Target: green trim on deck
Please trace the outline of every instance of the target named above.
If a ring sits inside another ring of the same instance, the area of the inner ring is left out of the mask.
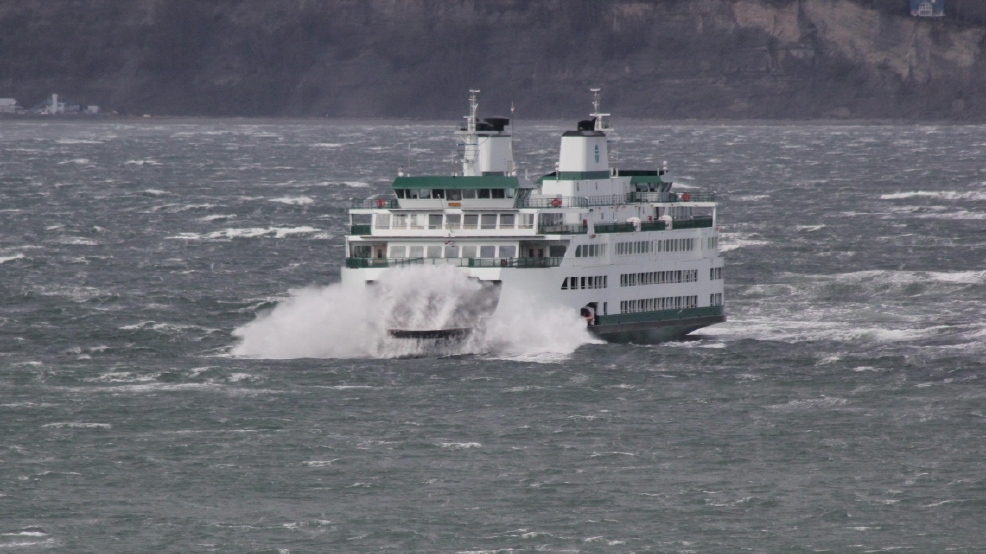
[[[724,306],[712,306],[708,307],[691,308],[654,311],[650,312],[640,312],[612,315],[601,315],[597,316],[597,325],[654,322],[724,315]]]
[[[538,179],[539,184],[546,180],[551,180],[562,181],[569,180],[573,181],[578,180],[585,180],[608,179],[611,177],[610,171],[575,172],[569,171],[563,171],[561,172],[555,172],[545,175]]]
[[[398,189],[521,189],[519,178],[496,175],[485,175],[483,176],[432,176],[400,177],[396,178],[393,184],[393,188]]]

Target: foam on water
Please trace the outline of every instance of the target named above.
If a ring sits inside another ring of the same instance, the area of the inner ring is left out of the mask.
[[[268,201],[275,202],[290,205],[308,205],[313,203],[315,201],[310,197],[306,196],[287,197],[273,198]]]
[[[316,233],[322,230],[308,226],[299,226],[297,227],[288,227],[280,228],[276,227],[262,228],[229,228],[218,231],[206,233],[183,232],[168,239],[193,240],[215,240],[241,238],[256,238],[263,237],[284,238],[295,235],[304,235]]]
[[[578,314],[561,307],[548,305],[520,291],[503,291],[496,313],[483,322],[482,328],[461,341],[451,341],[395,339],[388,334],[388,328],[432,330],[456,327],[463,324],[456,319],[461,307],[458,300],[478,291],[480,285],[455,268],[447,266],[417,266],[392,269],[384,273],[375,287],[344,288],[341,284],[293,291],[290,298],[278,304],[273,310],[260,314],[256,320],[235,330],[233,334],[241,340],[231,351],[237,356],[280,359],[303,358],[383,358],[426,355],[489,354],[503,356],[526,356],[546,354],[569,354],[581,345],[593,342]]]

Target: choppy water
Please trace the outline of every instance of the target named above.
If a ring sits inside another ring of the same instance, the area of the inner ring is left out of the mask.
[[[197,122],[74,124],[6,121],[0,132],[0,550],[299,552],[415,551],[762,552],[982,551],[986,530],[986,363],[986,127],[722,126],[623,125],[617,138],[619,157],[653,165],[667,159],[684,184],[721,192],[729,323],[704,330],[699,341],[642,347],[583,343],[579,335],[525,334],[477,355],[404,359],[245,359],[233,355],[237,330],[294,293],[291,329],[317,329],[277,357],[345,353],[325,299],[338,279],[348,199],[382,191],[409,154],[413,173],[448,172],[455,147],[447,124]],[[522,125],[515,150],[532,175],[551,168],[562,124]]]

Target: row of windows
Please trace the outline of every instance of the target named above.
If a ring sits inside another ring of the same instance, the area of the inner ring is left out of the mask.
[[[565,278],[561,287],[562,290],[595,289],[599,289],[608,288],[608,281],[607,276],[591,276],[587,277],[575,277]]]
[[[649,312],[654,311],[677,309],[693,308],[697,308],[697,296],[679,296],[677,297],[666,297],[635,300],[621,301],[621,313]]]
[[[693,238],[680,238],[676,239],[662,239],[650,241],[644,241],[624,242],[616,244],[616,255],[627,255],[644,254],[654,252],[667,252],[690,251],[694,250],[696,245],[697,239]]]
[[[606,252],[606,244],[591,244],[587,245],[578,245],[576,248],[575,257],[594,257],[605,256]]]
[[[513,245],[483,245],[479,246],[475,245],[454,246],[450,245],[412,246],[404,246],[390,245],[389,258],[510,258],[514,258],[517,254],[517,247]]]
[[[677,270],[673,271],[666,271],[625,274],[620,275],[620,286],[622,287],[643,285],[668,284],[690,282],[697,282],[698,278],[698,270]]]
[[[465,199],[495,199],[514,198],[516,194],[516,189],[486,189],[395,189],[396,196],[400,199],[445,199],[451,201],[457,201]]]
[[[506,229],[533,229],[535,214],[444,214],[409,213],[405,214],[376,214],[374,221],[374,228],[382,229],[440,230],[446,228],[452,230],[460,229],[471,230],[481,229],[485,230]]]
[[[722,266],[717,268],[710,268],[710,280],[719,280],[723,279],[723,270]]]
[[[723,304],[723,293],[710,294],[710,306],[718,306]]]
[[[718,246],[718,236],[714,236],[706,238],[706,243],[707,249],[712,250],[717,250]]]

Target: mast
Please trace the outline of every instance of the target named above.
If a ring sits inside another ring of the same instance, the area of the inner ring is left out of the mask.
[[[470,115],[464,116],[466,120],[466,127],[455,133],[462,136],[463,140],[462,176],[476,176],[482,174],[478,168],[479,154],[479,144],[477,132],[477,116],[478,106],[477,95],[481,90],[477,90],[469,89],[470,95],[469,99],[470,107]]]
[[[593,93],[593,113],[589,114],[595,119],[595,126],[594,130],[598,131],[602,131],[610,129],[610,127],[604,123],[603,118],[611,115],[607,113],[600,113],[599,107],[601,103],[601,88],[593,88],[589,91]]]

